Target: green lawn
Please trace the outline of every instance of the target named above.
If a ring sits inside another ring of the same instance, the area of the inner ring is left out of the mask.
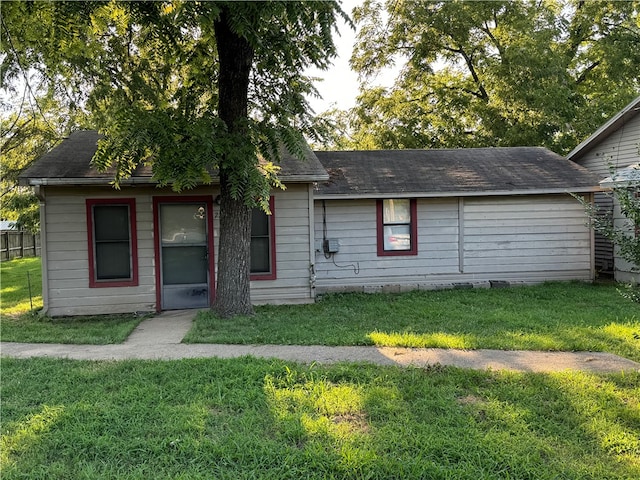
[[[640,479],[640,371],[611,376],[580,373],[536,374],[466,370],[436,366],[425,369],[344,364],[322,367],[246,358],[236,360],[192,359],[171,362],[157,361],[87,362],[51,359],[1,359],[2,422],[0,428],[0,467],[3,479],[86,479],[105,478],[128,479],[301,479],[506,479]],[[608,350],[640,361],[638,306],[620,297],[612,285],[551,284],[510,289],[415,292],[397,295],[332,295],[312,306],[260,306],[255,317],[221,321],[207,313],[200,315],[190,335],[192,341],[260,343],[388,344],[422,346],[570,349]],[[3,265],[2,340],[101,343],[121,342],[141,319],[128,316],[51,319],[33,314],[7,315],[4,310],[6,280],[4,268],[19,265],[13,261]]]
[[[123,342],[144,317],[133,315],[108,315],[81,317],[52,318],[38,314],[36,310],[42,309],[41,261],[40,257],[29,257],[0,263],[1,301],[0,313],[2,320],[0,331],[0,338],[4,341],[47,343],[106,344]],[[30,277],[33,306],[31,311],[28,283]]]
[[[640,306],[620,296],[615,285],[572,282],[500,289],[471,289],[409,292],[401,294],[344,294],[328,295],[315,304],[303,305],[259,306],[255,316],[223,320],[208,312],[201,312],[185,341],[195,343],[367,345],[417,347],[523,349],[529,350],[606,351],[640,361]],[[29,313],[29,299],[25,271],[31,271],[32,292],[40,293],[39,257],[2,262],[2,326],[0,334],[3,341],[103,344],[123,342],[143,317],[133,315],[51,318]]]
[[[15,259],[0,263],[0,314],[4,317],[7,315],[16,315],[43,308],[42,293],[41,257],[29,257],[27,258]],[[31,287],[31,298],[30,296],[29,283]]]
[[[237,360],[196,359],[168,362],[156,361],[88,362],[48,359],[15,360],[3,358],[2,363],[2,421],[0,457],[3,479],[148,479],[392,479],[640,479],[640,372],[617,375],[595,375],[582,373],[534,374],[464,370],[437,366],[424,369],[341,364],[327,367],[298,365],[246,358]]]
[[[574,282],[515,287],[506,289],[476,289],[429,291],[417,291],[399,294],[349,294],[329,295],[315,304],[288,306],[257,306],[255,316],[223,320],[208,312],[201,312],[185,341],[202,343],[372,345],[416,347],[523,349],[530,350],[607,351],[640,361],[640,305],[620,297],[615,285],[590,284]]]

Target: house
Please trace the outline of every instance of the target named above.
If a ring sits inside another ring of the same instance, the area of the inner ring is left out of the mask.
[[[219,185],[203,185],[178,195],[169,188],[158,188],[149,167],[141,166],[116,190],[110,185],[114,174],[97,172],[89,163],[96,151],[99,135],[93,131],[80,131],[72,134],[23,173],[20,181],[34,188],[41,202],[41,230],[44,308],[51,316],[112,313],[208,307],[214,299],[219,220],[216,199],[219,193]],[[274,191],[271,201],[272,217],[256,210],[253,217],[251,296],[253,302],[311,302],[314,296],[309,273],[313,240],[313,183],[328,180],[328,175],[311,151],[304,163],[288,155],[282,158],[280,176],[288,189]]]
[[[598,188],[595,179],[584,169],[543,148],[518,147],[514,148],[475,148],[471,149],[332,152],[315,152],[331,178],[326,182],[320,182],[315,194],[316,288],[318,292],[352,289],[368,291],[396,291],[404,289],[502,285],[506,282],[532,283],[550,280],[593,279],[592,234],[586,225],[583,208],[568,192],[590,196]]]
[[[567,155],[568,159],[588,169],[596,175],[600,181],[623,169],[640,162],[640,95],[604,124]],[[633,267],[616,253],[612,244],[601,235],[595,234],[595,252],[596,270],[613,274],[616,280],[626,282],[633,281],[640,282],[640,275],[636,272],[632,271]],[[614,218],[614,222],[619,226],[626,222],[618,204],[610,194],[604,192],[595,194],[595,202],[601,211],[610,213]]]
[[[270,201],[272,216],[254,210],[252,221],[251,264],[251,300],[256,303],[309,303],[321,292],[351,290],[371,291],[460,286],[496,286],[511,282],[533,283],[549,280],[593,279],[592,234],[587,227],[582,207],[568,192],[590,196],[598,190],[597,179],[583,168],[544,149],[523,147],[424,151],[310,152],[304,162],[284,155],[279,175],[288,188],[274,191]],[[96,132],[75,132],[21,175],[22,184],[33,186],[41,201],[43,276],[43,301],[48,314],[55,316],[207,307],[215,297],[216,260],[219,228],[217,198],[220,189],[215,182],[179,194],[157,186],[148,167],[140,166],[118,191],[111,186],[112,173],[99,173],[90,166],[99,136]]]

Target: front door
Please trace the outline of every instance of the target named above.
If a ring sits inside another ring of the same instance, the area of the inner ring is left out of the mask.
[[[161,198],[156,201],[156,210],[159,238],[157,244],[159,265],[160,303],[162,310],[197,308],[205,308],[211,304],[212,294],[211,288],[213,265],[210,253],[212,249],[210,243],[212,229],[210,212],[212,203],[206,200],[200,201],[187,200],[183,201],[166,201]]]

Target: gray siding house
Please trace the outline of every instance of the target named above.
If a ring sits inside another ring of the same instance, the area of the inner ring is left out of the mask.
[[[208,307],[214,300],[219,221],[216,199],[220,188],[215,183],[177,194],[168,188],[158,188],[149,167],[141,167],[117,190],[110,185],[113,174],[99,173],[89,164],[97,149],[98,133],[93,131],[76,132],[29,168],[22,176],[22,182],[35,188],[41,202],[41,220],[44,308],[51,316],[112,313]],[[328,179],[328,175],[311,151],[304,163],[287,155],[282,159],[280,175],[288,189],[274,191],[271,200],[272,216],[256,211],[253,217],[251,296],[254,303],[275,302],[295,303],[312,301],[315,293],[310,282],[314,226],[311,220],[313,211],[313,183]]]
[[[304,162],[284,155],[280,176],[288,188],[272,192],[270,216],[255,210],[252,221],[251,294],[254,303],[301,303],[314,301],[317,293],[350,290],[371,291],[445,287],[502,285],[506,282],[533,283],[549,280],[592,280],[594,273],[592,233],[587,227],[582,207],[568,192],[591,196],[598,190],[597,179],[585,169],[544,149],[525,147],[422,151],[309,152]],[[218,231],[218,184],[204,185],[179,194],[157,186],[148,167],[140,167],[117,191],[110,185],[112,174],[98,172],[90,166],[100,136],[91,130],[75,133],[25,171],[21,183],[34,187],[41,201],[44,310],[52,316],[196,308],[209,306],[215,298]]]
[[[551,280],[593,279],[592,234],[586,224],[582,207],[568,192],[583,194],[590,198],[598,182],[582,168],[545,149],[528,147],[496,148],[336,152],[315,152],[330,176],[329,181],[320,183],[315,193],[316,287],[318,292],[352,290],[377,291],[398,291],[408,289],[499,285],[505,282],[533,283]]]
[[[591,171],[602,181],[616,172],[632,165],[640,163],[640,97],[637,97],[617,114],[604,124],[600,128],[568,154],[567,158]],[[597,271],[612,274],[617,281],[627,282],[631,281],[640,282],[640,273],[632,271],[633,266],[617,255],[612,244],[601,235],[595,234],[595,258]],[[619,206],[609,192],[595,193],[595,203],[604,212],[608,212],[613,215],[615,224],[620,227],[628,223],[627,219],[623,216]]]

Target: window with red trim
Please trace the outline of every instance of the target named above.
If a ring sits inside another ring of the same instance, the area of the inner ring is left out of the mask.
[[[378,256],[388,256],[417,255],[417,208],[415,199],[384,199],[377,201],[377,244]]]
[[[89,259],[89,284],[91,288],[101,287],[138,286],[138,268],[135,205],[135,199],[86,199],[86,205]]]
[[[276,279],[275,240],[275,219],[274,197],[270,197],[269,204],[269,208],[272,214],[268,215],[259,208],[254,208],[252,212],[251,237],[251,249],[250,266],[251,280],[271,280]]]

